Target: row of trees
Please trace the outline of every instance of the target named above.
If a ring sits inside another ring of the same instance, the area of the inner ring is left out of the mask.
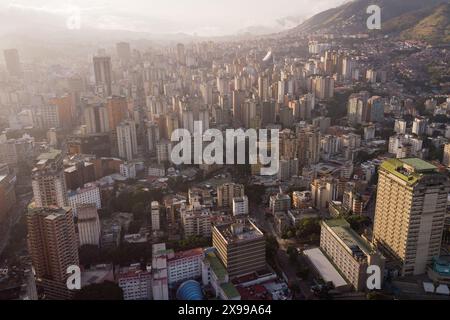
[[[288,229],[281,237],[285,239],[290,239],[296,237],[299,241],[306,242],[315,242],[319,239],[320,231],[320,218],[305,218],[300,221],[295,226]]]

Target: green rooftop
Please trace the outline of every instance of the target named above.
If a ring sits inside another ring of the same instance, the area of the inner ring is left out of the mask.
[[[223,281],[224,280],[227,273],[227,272],[225,268],[217,257],[215,253],[211,252],[209,252],[208,254],[207,252],[206,258],[208,261],[211,267],[211,268],[216,275],[220,281]]]
[[[392,174],[406,182],[411,186],[415,184],[423,175],[425,173],[433,172],[437,170],[437,167],[425,161],[418,158],[411,158],[409,159],[389,159],[385,161],[381,164],[381,168],[382,168]]]
[[[240,296],[239,292],[238,291],[232,283],[228,282],[221,285],[221,288],[224,292],[228,299],[232,299]]]
[[[433,171],[438,169],[437,167],[430,163],[418,158],[411,158],[409,159],[402,159],[401,161],[406,164],[414,168],[416,172]]]

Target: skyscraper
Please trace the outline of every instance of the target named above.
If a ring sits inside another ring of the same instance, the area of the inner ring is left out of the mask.
[[[113,130],[118,126],[120,122],[127,118],[128,109],[127,102],[126,98],[121,96],[112,96],[107,99],[107,108],[109,124],[109,129]]]
[[[137,153],[137,142],[136,127],[135,122],[130,120],[126,120],[121,123],[117,126],[117,132],[118,152],[120,157],[129,161],[133,160],[133,159]]]
[[[34,197],[36,207],[51,207],[49,206],[63,207],[68,205],[66,185],[65,183],[63,165],[63,155],[61,150],[52,149],[49,152],[43,153],[37,158],[37,162],[35,167],[32,171],[32,186]]]
[[[418,275],[426,272],[427,265],[431,262],[432,258],[439,255],[447,205],[447,197],[450,190],[450,182],[446,176],[438,173],[437,167],[420,159],[388,159],[380,166],[373,236],[373,241],[388,256],[397,261],[401,275]]]
[[[117,54],[121,62],[126,64],[127,63],[130,61],[131,57],[131,55],[130,44],[126,42],[120,42],[116,44],[116,46]]]
[[[95,82],[97,86],[102,86],[105,90],[104,94],[107,96],[112,96],[112,75],[111,62],[111,58],[106,56],[95,56],[93,59],[94,68]]]
[[[17,49],[6,49],[8,50],[4,50],[4,56],[8,73],[12,76],[20,77],[22,74],[22,69],[20,61],[19,54]]]
[[[70,299],[74,292],[67,289],[67,278],[68,280],[67,268],[74,265],[79,266],[79,261],[75,229],[72,212],[71,208],[31,208],[27,214],[28,244],[30,254],[32,262],[36,275],[36,280],[37,286],[43,288],[46,299]]]

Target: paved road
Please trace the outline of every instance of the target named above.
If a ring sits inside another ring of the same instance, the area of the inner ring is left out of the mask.
[[[254,219],[257,225],[263,229],[267,233],[274,236],[276,238],[279,245],[279,249],[277,253],[276,260],[277,263],[288,279],[289,283],[298,283],[303,297],[303,299],[318,299],[310,292],[310,287],[307,282],[298,278],[296,274],[297,271],[295,266],[289,261],[289,257],[286,251],[290,245],[296,246],[296,242],[292,240],[285,240],[280,238],[275,231],[272,224],[270,220],[266,218],[265,212],[265,208],[261,206],[250,207],[250,217]]]

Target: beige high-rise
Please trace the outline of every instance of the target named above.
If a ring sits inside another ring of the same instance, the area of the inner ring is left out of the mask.
[[[233,198],[238,197],[242,197],[245,195],[244,190],[244,186],[241,184],[229,183],[225,183],[217,187],[217,206],[220,207],[227,207],[232,208],[233,204]]]
[[[65,208],[30,208],[27,215],[28,239],[28,245],[33,267],[35,271],[37,285],[43,288],[46,299],[54,299],[58,300],[71,298],[74,292],[67,289],[67,278],[68,280],[67,267],[74,265],[79,265],[78,246],[72,212],[70,206]]]
[[[399,262],[401,276],[424,274],[433,257],[439,255],[446,211],[447,197],[450,190],[450,184],[448,178],[438,172],[436,167],[431,164],[420,159],[389,159],[382,164],[379,170],[379,176],[373,238],[374,243],[388,256]]]

